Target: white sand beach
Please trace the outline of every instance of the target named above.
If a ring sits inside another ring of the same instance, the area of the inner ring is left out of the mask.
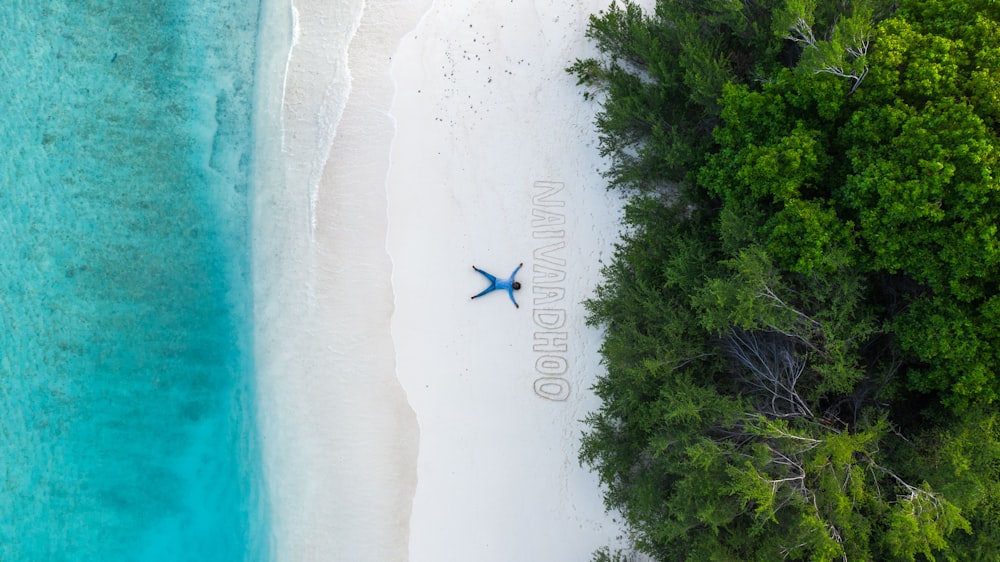
[[[334,1],[271,2],[263,62],[258,130],[274,136],[260,139],[255,221],[256,346],[265,469],[274,524],[272,542],[277,560],[319,560],[444,562],[581,561],[602,545],[615,544],[621,529],[603,509],[597,479],[576,461],[583,417],[598,404],[589,390],[599,372],[600,333],[586,325],[582,301],[591,295],[618,232],[619,198],[605,191],[592,123],[595,104],[585,101],[565,67],[592,52],[583,35],[588,15],[606,6],[605,0],[509,2],[460,0]],[[517,309],[502,290],[470,301],[486,284],[472,264],[504,278],[522,261]]]

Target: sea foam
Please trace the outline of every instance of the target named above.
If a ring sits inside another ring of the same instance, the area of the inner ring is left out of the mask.
[[[272,3],[265,15],[262,36],[272,47],[259,49],[271,56],[258,71],[257,152],[254,216],[255,360],[257,367],[264,465],[276,556],[282,560],[341,560],[381,562],[406,560],[410,503],[415,485],[416,422],[395,376],[394,350],[388,327],[392,312],[391,263],[385,249],[386,221],[385,179],[393,127],[387,113],[393,91],[387,68],[399,38],[416,20],[413,2],[296,0]]]

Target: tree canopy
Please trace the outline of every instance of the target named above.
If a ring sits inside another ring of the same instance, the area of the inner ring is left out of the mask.
[[[660,0],[649,14],[628,0],[592,17],[588,33],[602,55],[570,66],[588,97],[602,104],[597,124],[611,186],[629,193],[622,240],[589,307],[591,323],[605,327],[603,355],[607,371],[594,388],[603,406],[589,417],[580,459],[601,475],[608,507],[622,512],[637,548],[662,560],[1000,560],[1000,534],[994,529],[1000,500],[1000,435],[995,403],[1000,397],[1000,236],[1000,184],[993,174],[1000,142],[1000,6],[987,0],[838,1],[794,0]]]

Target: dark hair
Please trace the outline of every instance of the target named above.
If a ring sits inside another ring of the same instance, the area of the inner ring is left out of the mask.
[[[521,287],[521,286],[520,282],[516,282],[516,281],[512,284],[512,288],[515,290],[519,290]]]

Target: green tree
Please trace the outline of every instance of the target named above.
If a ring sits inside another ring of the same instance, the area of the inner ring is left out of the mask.
[[[835,196],[848,218],[856,222],[871,268],[909,280],[909,296],[891,325],[905,350],[923,364],[910,370],[914,389],[943,394],[943,399],[957,407],[992,402],[1000,398],[1000,380],[996,370],[999,341],[996,326],[997,277],[1000,273],[1000,238],[996,227],[1000,216],[1000,196],[994,171],[998,157],[996,90],[988,94],[984,88],[1000,75],[996,47],[1000,38],[999,11],[988,2],[927,0],[905,4],[898,17],[881,23],[876,49],[870,55],[872,73],[855,100],[858,104],[840,134],[851,170]]]
[[[594,386],[603,406],[589,417],[580,459],[597,471],[607,490],[606,504],[622,513],[638,549],[664,560],[990,559],[996,551],[997,438],[989,408],[1000,387],[995,371],[1000,340],[994,167],[1000,78],[999,9],[986,1],[905,1],[897,13],[889,2],[780,0],[761,2],[660,0],[650,15],[628,1],[592,18],[589,35],[605,55],[570,67],[603,107],[597,123],[612,185],[628,190],[624,236],[594,298],[587,302],[591,322],[606,329],[602,352],[608,372]],[[989,446],[973,451],[976,438]]]
[[[577,75],[580,83],[601,93],[602,109],[598,117],[602,155],[610,158],[612,164],[608,174],[611,185],[649,190],[682,180],[687,172],[698,165],[710,142],[709,133],[717,121],[720,108],[717,101],[725,84],[732,82],[748,82],[768,73],[784,43],[771,33],[770,13],[775,0],[747,3],[730,0],[680,0],[658,3],[653,14],[646,14],[631,0],[621,3],[613,2],[607,10],[592,17],[587,33],[605,56],[600,59],[578,60],[568,69]]]

